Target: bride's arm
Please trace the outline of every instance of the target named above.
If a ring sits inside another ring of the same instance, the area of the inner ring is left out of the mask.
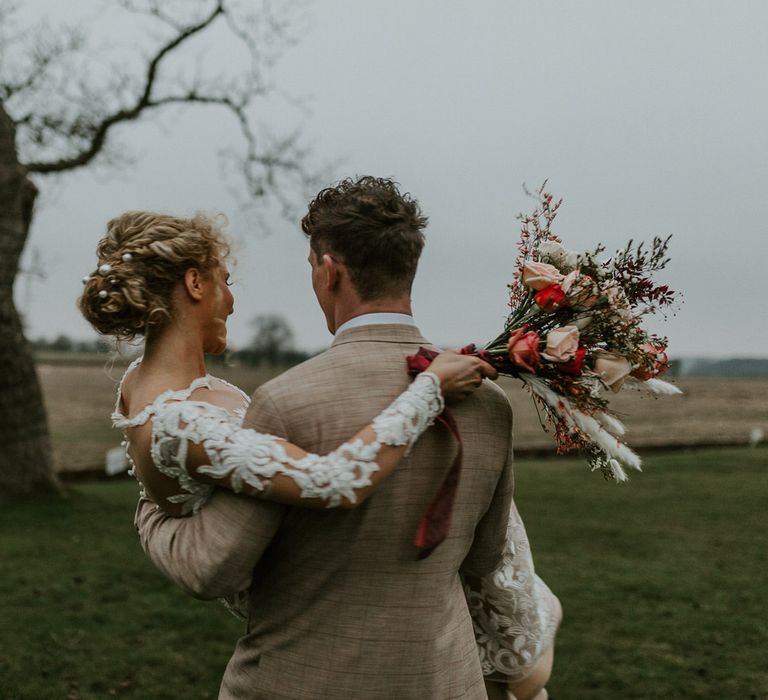
[[[365,500],[395,468],[418,438],[443,410],[443,398],[456,399],[466,396],[488,376],[495,376],[495,370],[479,359],[448,352],[443,353],[386,409],[367,426],[330,454],[322,456],[310,453],[280,438],[241,427],[224,412],[197,402],[172,403],[153,421],[153,448],[160,458],[165,443],[177,446],[176,460],[195,481],[223,487],[235,492],[304,507],[355,507]],[[170,506],[167,512],[176,514]]]
[[[195,517],[183,518],[169,516],[153,501],[145,497],[140,498],[134,521],[142,548],[160,571],[189,594],[202,599],[213,599],[232,595],[249,588],[256,565],[271,541],[280,524],[285,508],[279,504],[238,496],[223,490],[218,490]]]

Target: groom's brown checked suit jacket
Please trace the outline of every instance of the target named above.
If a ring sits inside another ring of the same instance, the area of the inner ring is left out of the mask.
[[[218,492],[197,516],[179,519],[166,518],[152,503],[143,500],[136,515],[142,543],[155,564],[177,583],[198,597],[213,598],[250,586],[250,619],[226,669],[219,697],[228,700],[282,699],[387,700],[484,700],[486,696],[471,620],[461,583],[461,574],[485,575],[499,564],[513,491],[511,410],[505,395],[489,381],[470,397],[452,408],[464,444],[463,469],[448,538],[426,559],[419,562],[413,542],[418,523],[454,458],[457,442],[440,424],[423,435],[410,454],[367,502],[354,510],[309,510]],[[428,342],[411,326],[371,324],[339,333],[330,349],[258,388],[243,425],[282,436],[307,450],[327,454],[367,424],[409,384],[404,358]]]

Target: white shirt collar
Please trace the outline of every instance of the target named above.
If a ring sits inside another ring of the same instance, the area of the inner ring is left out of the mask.
[[[416,326],[413,317],[407,314],[386,312],[384,313],[367,313],[350,319],[337,328],[334,335],[337,336],[344,331],[361,326],[387,324],[394,324],[410,326]]]

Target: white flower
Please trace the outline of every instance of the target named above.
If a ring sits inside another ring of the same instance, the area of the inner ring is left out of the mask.
[[[563,265],[565,268],[576,269],[579,267],[580,259],[581,255],[573,251],[565,251],[565,254],[563,258]]]
[[[564,248],[558,243],[551,241],[544,241],[539,245],[538,250],[540,258],[542,261],[557,265],[558,262],[566,252]]]
[[[547,262],[555,266],[564,273],[567,273],[578,269],[580,258],[580,254],[576,252],[565,249],[561,244],[551,241],[544,241],[538,247],[538,251],[539,257],[542,262]]]

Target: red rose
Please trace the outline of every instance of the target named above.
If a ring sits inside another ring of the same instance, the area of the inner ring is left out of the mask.
[[[547,312],[552,312],[569,305],[566,295],[563,291],[559,284],[553,284],[544,288],[534,295],[534,300],[541,309]]]
[[[535,368],[540,362],[539,344],[540,340],[538,334],[533,331],[526,332],[527,325],[511,332],[508,342],[509,357],[513,364],[531,373],[535,373]]]
[[[666,348],[662,346],[657,346],[647,343],[639,347],[643,355],[643,357],[640,365],[631,371],[631,376],[643,381],[653,378],[662,374],[667,370],[669,361],[666,352]]]
[[[555,366],[559,371],[564,373],[578,376],[581,375],[584,359],[587,352],[587,348],[583,346],[579,346],[575,352],[573,359],[567,362],[557,363]]]

